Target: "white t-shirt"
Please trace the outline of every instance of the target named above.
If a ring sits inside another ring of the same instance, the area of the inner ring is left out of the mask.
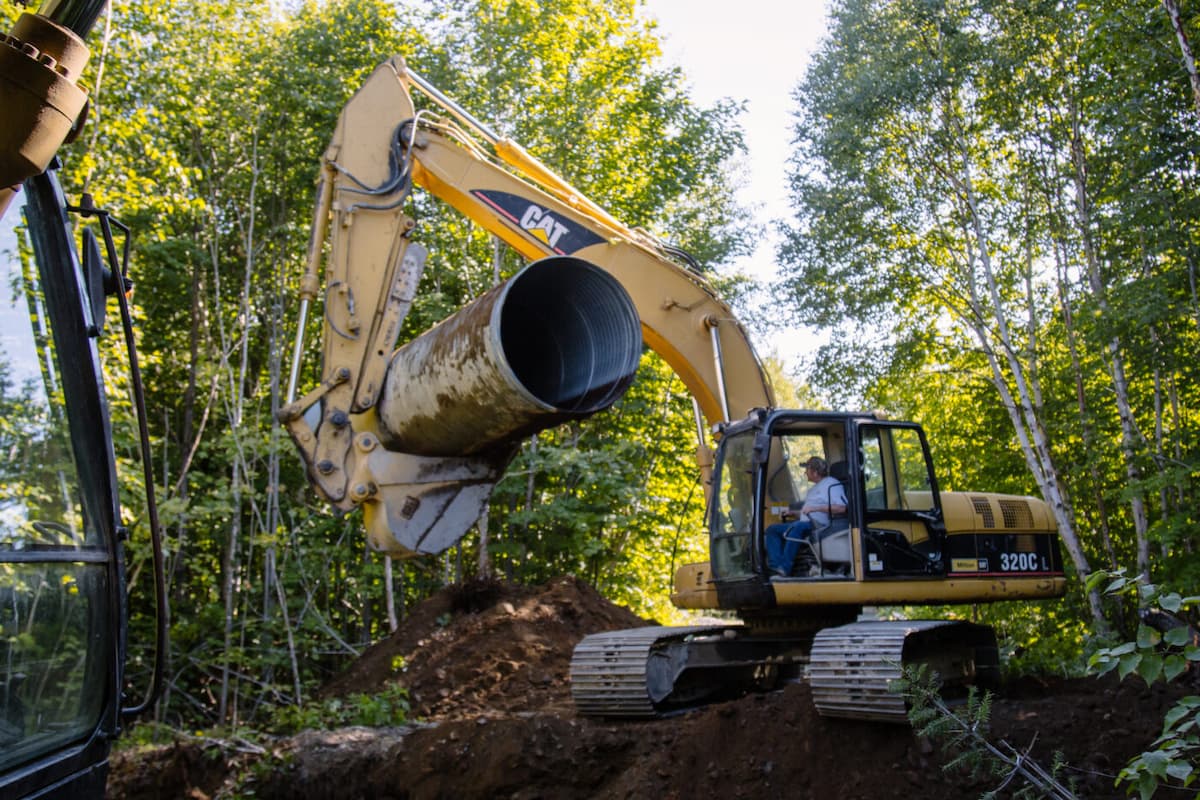
[[[824,509],[830,505],[848,505],[844,488],[841,483],[831,476],[826,476],[816,483],[810,488],[803,505],[818,507],[822,510],[807,512],[814,528],[822,528],[830,524],[832,516]]]

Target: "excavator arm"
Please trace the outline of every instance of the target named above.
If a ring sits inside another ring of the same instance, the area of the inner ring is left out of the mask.
[[[643,231],[627,228],[511,140],[497,136],[393,57],[379,66],[345,107],[324,157],[305,274],[301,284],[301,336],[309,304],[324,300],[322,383],[296,401],[296,384],[304,350],[298,335],[286,405],[280,415],[304,457],[312,484],[342,511],[362,504],[372,545],[394,555],[440,551],[456,542],[477,518],[520,439],[543,427],[600,409],[596,401],[580,409],[549,392],[541,422],[517,419],[497,430],[469,430],[481,415],[506,417],[510,396],[526,394],[527,385],[485,396],[460,389],[483,362],[507,374],[515,361],[559,360],[562,370],[599,360],[596,351],[625,349],[591,372],[594,385],[561,390],[565,395],[613,400],[632,378],[630,352],[644,341],[672,367],[695,398],[701,471],[711,464],[705,426],[743,416],[752,408],[773,405],[770,386],[745,330],[702,278],[671,260],[680,255]],[[415,185],[449,204],[530,260],[544,259],[515,277],[525,288],[498,288],[393,355],[399,327],[412,304],[425,262],[425,250],[410,237],[417,225],[403,210]],[[541,358],[532,347],[547,336],[528,335],[507,343],[483,320],[522,317],[535,312],[512,298],[523,297],[538,310],[567,301],[573,314],[598,314],[586,326],[587,345],[568,343]],[[641,340],[633,343],[627,331],[603,339],[611,328],[623,329],[622,300],[608,295],[625,295],[632,306]],[[417,110],[411,96],[417,88],[445,113]],[[497,362],[458,358],[466,350],[500,352]],[[595,269],[610,279],[602,290]],[[447,368],[445,353],[456,352]]]

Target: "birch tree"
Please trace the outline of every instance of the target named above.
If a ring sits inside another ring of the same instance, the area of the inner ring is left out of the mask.
[[[984,358],[990,380],[1027,466],[1052,511],[1076,572],[1085,576],[1092,569],[1075,527],[1075,513],[1046,431],[1038,369],[1038,333],[1047,310],[1047,281],[1021,221],[1026,205],[1015,168],[1017,155],[980,106],[988,94],[976,55],[989,45],[969,3],[893,3],[883,5],[848,3],[841,8],[830,39],[798,90],[797,169],[792,182],[799,218],[780,254],[788,269],[786,284],[801,322],[894,320],[900,331],[928,330],[940,350],[976,349]],[[1103,618],[1095,596],[1090,602],[1095,619]]]

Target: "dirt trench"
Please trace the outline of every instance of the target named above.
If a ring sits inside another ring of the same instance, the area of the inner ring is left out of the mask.
[[[653,721],[608,722],[578,718],[571,707],[567,674],[572,648],[587,633],[648,624],[573,578],[560,578],[539,588],[487,583],[445,589],[416,608],[398,632],[370,649],[322,691],[327,697],[363,691],[397,680],[408,688],[417,724],[403,728],[312,731],[271,743],[265,753],[238,753],[196,740],[115,754],[108,796],[135,799],[252,795],[259,798],[651,798],[670,800],[698,794],[726,798],[969,798],[1000,785],[1004,778],[943,771],[948,756],[904,727],[818,717],[805,685],[797,684]],[[1124,798],[1112,779],[1124,763],[1159,735],[1163,715],[1181,691],[1110,678],[1025,680],[1006,686],[992,708],[991,739],[1004,741],[1049,767],[1058,752],[1069,766],[1062,779],[1074,783],[1079,798]]]

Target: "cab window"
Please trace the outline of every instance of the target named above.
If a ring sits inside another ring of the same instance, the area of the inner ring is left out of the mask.
[[[710,520],[711,558],[714,577],[719,578],[753,574],[753,565],[750,543],[754,524],[753,518],[754,470],[753,458],[754,438],[753,431],[728,437],[722,445],[712,500],[713,508]]]
[[[931,477],[919,429],[878,426],[863,426],[860,441],[862,453],[864,484],[867,510],[877,512],[903,510],[912,511],[929,511],[935,508]]]
[[[109,652],[107,553],[99,533],[84,512],[66,412],[69,407],[43,297],[33,270],[22,271],[18,264],[0,259],[0,432],[0,564],[0,772],[7,771],[90,735],[97,728],[106,698],[108,668],[102,656]]]

